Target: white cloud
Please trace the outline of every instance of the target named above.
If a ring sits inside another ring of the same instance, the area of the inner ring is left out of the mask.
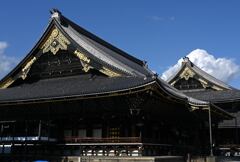
[[[163,17],[158,16],[154,15],[156,16],[151,16],[148,18],[154,21],[164,21],[165,18]]]
[[[206,72],[215,77],[225,82],[228,82],[235,77],[240,74],[240,66],[235,63],[233,59],[223,58],[216,58],[212,55],[207,52],[207,51],[201,49],[198,49],[194,50],[186,56],[193,62],[193,63]],[[169,78],[178,71],[178,70],[181,66],[182,60],[181,58],[175,65],[171,67],[162,74],[162,79],[166,80]]]
[[[7,42],[0,41],[0,78],[1,78],[8,72],[17,64],[18,60],[16,58],[7,56],[5,53],[5,50],[8,46]]]
[[[7,47],[8,46],[6,42],[1,42],[0,40],[0,54],[2,54]]]
[[[156,22],[163,21],[175,21],[176,17],[175,19],[175,16],[165,17],[154,15],[155,16],[151,16],[147,18],[149,19]]]

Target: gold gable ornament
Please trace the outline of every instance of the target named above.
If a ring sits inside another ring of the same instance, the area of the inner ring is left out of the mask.
[[[42,44],[41,49],[43,50],[43,54],[44,53],[51,51],[54,55],[61,49],[62,50],[67,50],[67,48],[70,43],[70,41],[56,28],[54,29],[53,29],[50,35],[43,45]]]
[[[193,71],[188,68],[185,68],[181,74],[180,73],[180,78],[185,78],[183,79],[188,80],[189,78],[193,78],[195,74]]]
[[[4,83],[0,85],[0,89],[4,89],[10,86],[10,85],[16,80],[12,78],[8,78]]]

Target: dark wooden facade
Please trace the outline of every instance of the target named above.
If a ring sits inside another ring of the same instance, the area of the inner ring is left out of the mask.
[[[1,126],[1,142],[7,147],[11,144],[11,154],[34,155],[40,154],[52,155],[54,151],[56,156],[65,155],[88,155],[93,154],[118,155],[122,154],[133,155],[166,155],[173,151],[172,154],[178,154],[185,153],[196,146],[194,142],[199,141],[199,121],[195,119],[193,115],[189,113],[183,105],[159,102],[159,98],[156,94],[150,94],[144,91],[139,93],[120,96],[116,96],[98,99],[93,99],[55,102],[51,103],[34,104],[14,106],[9,106],[5,111],[3,107],[1,119],[3,119]],[[183,110],[179,111],[177,115],[172,115],[176,110],[176,106]],[[161,110],[157,109],[161,106]],[[5,149],[3,152],[7,152]]]

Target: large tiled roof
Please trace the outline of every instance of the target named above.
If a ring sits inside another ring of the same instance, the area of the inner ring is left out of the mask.
[[[76,42],[79,47],[83,48],[92,55],[94,60],[95,59],[116,68],[132,75],[139,76],[153,75],[153,73],[146,67],[145,62],[138,59],[130,55],[105,41],[76,24],[67,18],[63,16],[62,15],[59,19],[55,19],[55,21],[74,42]]]
[[[154,80],[151,78],[146,79],[133,77],[124,77],[108,78],[104,77],[88,78],[84,78],[81,76],[72,76],[70,77],[57,78],[47,79],[41,80],[37,82],[29,84],[24,84],[20,86],[0,90],[0,103],[18,102],[46,100],[65,98],[69,98],[86,96],[102,94],[119,92],[137,88],[151,83]]]
[[[30,52],[27,55],[10,73],[3,78],[0,82],[1,83],[5,82],[8,78],[13,77],[11,78],[16,78],[18,74],[29,59],[35,56],[38,57],[42,53],[38,51],[48,35],[51,31],[54,26],[58,28],[62,33],[66,37],[71,40],[71,44],[77,48],[85,50],[85,55],[90,58],[94,61],[97,62],[103,66],[119,71],[128,76],[143,77],[143,78],[152,76],[155,74],[147,68],[145,61],[142,61],[133,56],[132,56],[125,52],[110,44],[93,34],[76,24],[71,21],[65,17],[59,12],[59,17],[52,17],[46,29],[41,37]]]

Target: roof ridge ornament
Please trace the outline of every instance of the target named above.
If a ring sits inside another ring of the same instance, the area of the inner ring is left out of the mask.
[[[51,10],[50,9],[51,17],[51,18],[55,18],[59,19],[61,14],[61,13],[58,9],[54,8]]]
[[[182,65],[187,64],[189,64],[192,68],[193,64],[189,58],[188,56],[185,56],[181,59],[183,59],[182,64]]]
[[[190,61],[189,57],[185,56],[183,58],[183,62],[189,62]]]

